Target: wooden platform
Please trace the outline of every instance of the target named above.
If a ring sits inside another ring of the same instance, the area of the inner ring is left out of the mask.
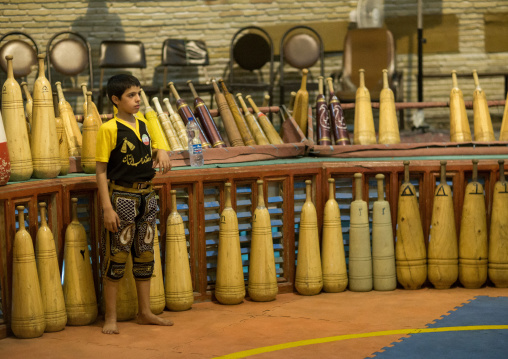
[[[411,181],[417,189],[424,235],[428,239],[434,190],[439,174],[439,160],[448,159],[447,178],[453,187],[456,223],[459,228],[465,186],[470,179],[472,169],[471,156],[437,156],[429,158],[407,157],[373,160],[369,158],[305,158],[258,162],[206,165],[198,170],[178,166],[166,175],[156,175],[154,182],[159,198],[160,213],[158,218],[162,253],[164,253],[165,224],[170,209],[169,190],[177,189],[177,207],[184,220],[188,242],[195,302],[213,300],[218,239],[219,218],[224,204],[224,182],[232,182],[232,203],[238,215],[244,272],[247,281],[250,244],[251,217],[256,204],[257,192],[256,179],[265,180],[265,192],[271,217],[277,273],[280,293],[294,292],[295,264],[301,207],[305,199],[305,179],[313,180],[313,200],[317,210],[319,228],[322,224],[323,208],[328,196],[327,180],[330,176],[336,179],[336,198],[340,205],[343,222],[342,226],[347,256],[349,240],[349,206],[352,200],[354,172],[363,173],[363,195],[371,207],[377,195],[375,177],[376,173],[384,173],[386,180],[386,198],[391,206],[393,229],[395,234],[395,227],[398,190],[403,176],[403,160],[410,160]],[[35,180],[3,186],[0,192],[0,226],[5,229],[0,235],[0,281],[2,293],[2,309],[7,326],[9,322],[12,272],[12,242],[17,228],[16,205],[24,205],[26,209],[27,227],[34,240],[38,227],[37,203],[44,200],[48,205],[48,224],[55,238],[60,266],[63,259],[65,229],[71,218],[71,197],[77,197],[79,217],[87,232],[97,293],[100,298],[99,240],[102,227],[97,189],[94,175],[75,174],[48,180]],[[498,159],[507,156],[479,156],[478,177],[485,187],[487,215],[489,223],[493,188],[498,176]]]

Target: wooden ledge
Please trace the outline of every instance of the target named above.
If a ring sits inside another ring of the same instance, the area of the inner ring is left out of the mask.
[[[451,142],[429,142],[427,143],[406,143],[387,145],[380,144],[366,145],[334,146],[328,146],[316,145],[311,148],[309,153],[311,156],[326,157],[357,158],[401,157],[442,156],[461,156],[508,155],[508,142],[467,142],[463,143]]]

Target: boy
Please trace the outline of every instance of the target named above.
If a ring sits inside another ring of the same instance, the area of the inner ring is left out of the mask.
[[[103,334],[118,334],[116,311],[116,300],[119,280],[124,276],[126,259],[131,251],[138,299],[138,315],[137,320],[139,324],[173,325],[172,321],[157,317],[150,311],[150,279],[152,275],[154,263],[153,242],[155,231],[156,214],[158,210],[156,194],[152,189],[151,180],[155,174],[155,167],[159,167],[162,173],[167,173],[171,167],[169,157],[165,150],[157,148],[157,144],[152,141],[148,132],[146,122],[137,116],[140,105],[140,84],[137,78],[130,75],[121,74],[111,77],[107,85],[107,95],[118,111],[115,117],[100,127],[97,137],[96,160],[96,174],[97,184],[104,215],[105,237],[103,241],[104,267],[105,322],[103,328]]]

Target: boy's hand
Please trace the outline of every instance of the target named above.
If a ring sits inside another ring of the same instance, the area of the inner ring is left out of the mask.
[[[171,168],[171,163],[169,157],[169,156],[166,151],[162,149],[158,149],[155,155],[155,157],[153,163],[153,168],[159,167],[159,172],[163,171],[162,172],[162,174],[164,174],[168,172]]]
[[[111,232],[116,233],[120,224],[120,220],[118,214],[112,209],[114,208],[109,208],[111,209],[104,210],[104,224],[106,229]]]

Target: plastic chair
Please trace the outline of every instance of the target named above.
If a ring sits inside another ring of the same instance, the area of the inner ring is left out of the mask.
[[[344,43],[342,70],[338,77],[339,86],[337,90],[337,95],[341,101],[354,101],[357,87],[359,86],[359,74],[358,70],[363,68],[365,71],[365,84],[369,91],[372,99],[378,99],[383,86],[382,73],[382,69],[387,69],[390,88],[394,91],[395,98],[400,95],[399,86],[402,74],[396,71],[396,58],[395,45],[392,33],[388,29],[380,28],[364,28],[349,30],[346,35]]]
[[[316,64],[319,59],[320,63],[320,74],[324,77],[324,46],[320,35],[315,30],[308,26],[302,25],[298,25],[287,30],[281,38],[280,49],[279,83],[280,91],[280,103],[285,103],[285,93],[286,87],[290,87],[291,91],[299,89],[301,85],[301,81],[295,82],[287,82],[285,79],[284,65],[286,63],[293,67],[301,70],[305,68],[309,69],[309,77],[312,78],[310,68]],[[307,83],[307,90],[318,90],[318,83]]]
[[[269,34],[263,29],[257,26],[248,26],[240,29],[235,33],[230,43],[230,52],[228,80],[228,87],[230,91],[267,91],[270,96],[270,105],[272,104],[273,98],[274,74],[274,57],[273,42]],[[249,72],[249,76],[246,76],[247,81],[237,81],[238,76],[235,70],[235,63],[239,68]],[[269,77],[267,82],[264,78],[261,69],[265,66],[269,62]]]
[[[23,78],[29,75],[33,71],[33,66],[37,66],[38,47],[34,39],[26,33],[15,31],[14,32],[10,32],[4,35],[0,39],[0,44],[8,37],[18,35],[18,37],[22,37],[27,38],[30,42],[19,39],[15,39],[7,40],[0,48],[0,66],[5,73],[7,72],[7,62],[5,58],[6,55],[13,55],[13,70],[15,78]]]
[[[103,99],[106,95],[106,90],[103,84],[105,69],[118,69],[133,68],[144,69],[147,67],[146,62],[145,49],[143,43],[139,41],[106,40],[101,42],[99,63],[100,71],[99,94],[99,98],[98,102],[99,106],[99,112],[102,113],[103,107]],[[151,86],[145,86],[144,76],[142,72],[142,79],[140,79],[143,89],[147,96],[150,96],[157,93],[159,89]]]
[[[164,68],[163,77],[163,84],[159,90],[161,99],[162,98],[168,83],[168,72],[171,67],[182,67],[198,69],[199,67],[203,67],[205,74],[205,78],[209,79],[205,69],[210,63],[208,50],[205,42],[200,40],[171,39],[167,39],[163,42],[161,64]],[[213,94],[213,86],[209,84],[192,83],[198,93],[205,91]],[[175,86],[178,92],[190,92],[189,87],[185,84],[179,85],[175,83]],[[195,76],[198,77],[197,73]]]
[[[387,68],[389,85],[394,93],[395,102],[401,102],[403,93],[402,88],[402,72],[396,71],[396,56],[395,45],[392,33],[388,29],[382,28],[362,28],[349,30],[345,36],[343,56],[342,71],[336,77],[338,80],[338,86],[336,89],[336,94],[341,102],[354,102],[357,88],[359,85],[359,69],[365,69],[365,84],[370,93],[371,99],[374,102],[379,101],[380,93],[383,87],[383,81],[382,70]],[[403,110],[399,110],[401,129],[403,125]]]
[[[48,79],[52,85],[54,84],[52,80],[52,69],[57,73],[61,75],[65,78],[74,78],[72,87],[65,86],[62,80],[62,88],[64,92],[76,94],[81,94],[82,92],[77,76],[87,70],[89,79],[88,84],[88,90],[94,92],[93,70],[92,63],[91,46],[85,37],[78,33],[67,31],[63,31],[52,36],[47,45],[47,65]],[[65,35],[69,35],[65,38],[60,38]],[[53,94],[56,95],[56,90]]]

